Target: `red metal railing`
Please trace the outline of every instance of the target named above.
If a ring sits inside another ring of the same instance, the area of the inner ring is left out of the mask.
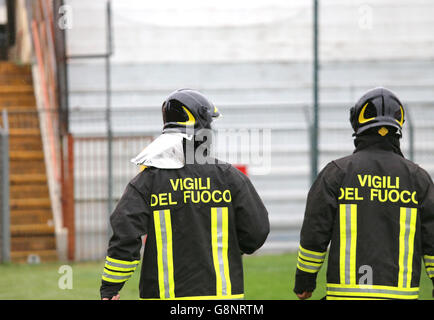
[[[73,161],[72,140],[71,136],[67,136],[62,140],[61,135],[59,131],[59,115],[60,111],[59,100],[60,91],[59,90],[57,73],[58,69],[58,59],[56,51],[56,27],[54,23],[56,14],[54,1],[50,0],[33,0],[29,8],[31,19],[30,23],[33,42],[33,46],[37,67],[38,91],[40,98],[38,102],[38,109],[41,121],[41,126],[45,125],[45,140],[48,145],[48,151],[49,163],[51,167],[54,184],[62,193],[61,199],[54,199],[59,201],[59,205],[61,212],[57,212],[59,220],[61,220],[60,228],[66,228],[68,231],[68,246],[66,254],[69,260],[74,260],[74,247],[75,243],[74,234],[74,212]],[[62,142],[67,147],[62,151]]]
[[[42,93],[43,105],[44,111],[54,110],[58,110],[56,70],[56,56],[54,48],[53,13],[52,1],[46,0],[38,0],[33,2],[32,23],[31,27],[32,31],[34,50],[37,62],[39,75],[39,83]],[[54,173],[56,181],[60,184],[60,167],[57,155],[59,154],[57,135],[55,129],[58,123],[57,113],[51,112],[45,112],[42,114],[46,115],[47,133],[49,142],[51,161],[54,168]]]

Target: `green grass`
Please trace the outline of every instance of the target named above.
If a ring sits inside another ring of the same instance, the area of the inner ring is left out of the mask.
[[[99,299],[100,278],[104,262],[98,262],[76,263],[70,264],[73,271],[73,289],[59,289],[58,284],[59,279],[62,275],[57,272],[62,263],[50,263],[38,265],[0,265],[0,299],[66,299]],[[297,299],[293,292],[295,267],[297,258],[295,254],[283,254],[281,255],[261,255],[244,257],[245,290],[246,298],[253,300],[257,299],[272,300]],[[121,291],[121,299],[138,299],[138,292],[139,270],[137,270]],[[325,296],[325,277],[326,265],[324,265],[318,276],[317,287],[311,299],[316,300]],[[422,272],[420,299],[431,300],[432,284],[426,273]]]

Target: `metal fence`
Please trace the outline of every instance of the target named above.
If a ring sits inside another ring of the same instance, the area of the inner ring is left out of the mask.
[[[111,231],[109,224],[110,207],[114,207],[121,196],[126,185],[141,170],[129,160],[136,155],[161,133],[162,122],[160,106],[135,108],[113,108],[111,121],[113,135],[110,139],[107,135],[107,123],[105,109],[72,109],[69,118],[73,147],[63,148],[64,152],[70,152],[63,157],[73,162],[73,183],[74,237],[70,238],[74,245],[74,259],[79,261],[103,259],[106,253],[108,241]],[[307,105],[295,104],[271,104],[225,105],[219,106],[225,117],[216,123],[216,129],[234,130],[265,129],[270,131],[269,149],[270,147],[270,170],[264,173],[260,165],[247,164],[247,172],[269,211],[271,224],[271,232],[263,251],[286,251],[294,249],[297,243],[307,194],[310,184],[310,175],[309,158],[311,153],[309,141],[310,131],[309,118],[306,114]],[[405,127],[402,142],[403,152],[408,159],[413,152],[414,159],[434,177],[434,139],[432,134],[434,129],[434,103],[413,103],[408,108],[408,113],[412,115],[413,125]],[[319,162],[321,169],[328,161],[351,153],[353,149],[351,130],[347,117],[347,109],[338,105],[324,105],[321,110]],[[35,109],[10,112],[8,122],[6,112],[2,117],[4,123],[1,131],[0,150],[0,179],[3,183],[2,188],[8,188],[8,152],[2,152],[8,149],[8,123],[11,128],[34,128],[38,126],[38,113]],[[2,218],[9,218],[3,213],[8,206],[9,197],[6,191],[1,190]],[[10,222],[2,220],[2,235],[8,235]],[[230,160],[231,152],[223,154],[222,160]],[[255,148],[260,149],[265,146],[257,144]],[[108,175],[110,162],[112,175]],[[239,154],[234,159],[242,159]],[[18,146],[12,145],[12,149]]]
[[[8,115],[6,110],[2,110],[2,123],[0,123],[0,240],[1,244],[0,251],[0,262],[10,262],[10,218],[9,195],[9,136]]]
[[[112,190],[112,208],[116,204],[129,180],[139,172],[139,168],[129,161],[161,133],[162,120],[159,106],[137,108],[113,108],[111,121],[113,136],[111,140],[106,136],[107,126],[105,109],[72,109],[70,116],[70,129],[74,135],[75,209],[76,247],[75,254],[76,260],[90,260],[103,258],[106,252],[108,237],[110,233],[108,195],[110,185]],[[231,130],[235,128],[242,130],[257,128],[270,129],[270,169],[265,175],[259,166],[247,164],[248,173],[269,211],[271,224],[271,234],[262,250],[270,252],[293,250],[297,244],[307,193],[311,182],[310,177],[309,157],[311,153],[309,141],[310,133],[309,118],[306,114],[307,105],[295,104],[271,104],[222,105],[218,107],[224,114],[224,118],[216,123],[216,128]],[[354,148],[351,136],[352,132],[348,119],[348,111],[345,105],[323,105],[320,127],[320,139],[319,160],[321,168],[329,161],[351,153]],[[416,160],[426,156],[426,144],[432,144],[432,137],[428,134],[433,127],[434,111],[433,105],[419,103],[409,108],[408,113],[418,112],[422,108],[429,117],[416,117],[413,122],[415,127],[420,128],[413,133],[413,126],[406,124],[402,141],[402,149],[407,158],[411,157],[412,144],[411,135],[423,140],[424,144],[419,141],[414,152]],[[112,181],[109,177],[108,144],[111,144]],[[427,161],[421,161],[423,166],[427,166]],[[223,155],[231,156],[230,152]]]
[[[128,161],[139,150],[143,149],[153,138],[148,136],[137,136],[115,137],[111,140],[113,153],[112,164],[113,168],[113,181],[109,181],[108,174],[107,150],[109,141],[107,137],[89,136],[85,137],[75,136],[74,141],[74,191],[75,213],[75,260],[86,260],[101,259],[105,257],[109,237],[111,230],[109,223],[110,207],[108,201],[108,190],[110,183],[113,191],[112,204],[113,209],[120,197],[129,180],[139,172],[139,168]]]

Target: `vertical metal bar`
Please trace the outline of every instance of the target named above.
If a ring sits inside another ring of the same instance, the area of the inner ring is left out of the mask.
[[[67,219],[68,235],[68,261],[75,261],[75,250],[76,246],[75,231],[75,200],[74,181],[75,177],[74,172],[74,140],[72,134],[68,134],[67,137],[68,162],[67,165],[67,191],[68,189],[67,198],[67,209],[68,215]]]
[[[409,160],[414,161],[415,161],[415,150],[414,143],[415,139],[414,134],[414,128],[412,119],[411,114],[409,108],[407,108],[406,113],[407,113],[406,117],[407,117],[408,128],[409,136]]]
[[[10,262],[10,217],[9,194],[9,137],[8,116],[7,112],[4,108],[2,112],[3,124],[3,132],[1,135],[3,148],[2,153],[2,182],[1,180],[2,185],[1,189],[2,189],[2,222],[1,224],[2,228],[2,262]]]
[[[69,125],[68,121],[69,113],[68,90],[68,69],[66,61],[66,28],[57,27],[54,28],[56,61],[57,71],[56,75],[57,79],[58,87],[58,94],[57,98],[59,105],[60,118],[59,125],[59,131],[62,136],[69,132]],[[53,0],[53,11],[56,18],[58,18],[59,11],[62,6],[64,6],[65,2],[64,0]]]
[[[318,148],[318,140],[319,131],[318,133],[319,115],[319,108],[318,104],[319,96],[318,89],[319,91],[318,82],[318,68],[319,64],[318,59],[318,0],[314,0],[313,5],[313,119],[311,139],[311,181],[314,181],[317,175],[318,171],[318,159],[319,155]]]
[[[112,134],[111,111],[111,71],[110,58],[112,50],[112,39],[111,32],[112,28],[111,17],[111,1],[109,0],[107,2],[107,25],[106,29],[107,43],[107,53],[105,61],[106,75],[106,110],[107,132],[107,152],[108,180],[108,215],[112,214],[113,206],[113,175],[112,152],[112,141],[113,137]],[[111,236],[111,231],[109,219],[108,220],[108,236]]]

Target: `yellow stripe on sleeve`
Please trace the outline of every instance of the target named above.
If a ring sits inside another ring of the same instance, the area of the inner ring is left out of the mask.
[[[162,242],[160,216],[159,211],[154,211],[154,221],[156,237],[157,256],[158,276],[159,288],[160,298],[163,299],[165,298],[164,275],[163,263]]]

